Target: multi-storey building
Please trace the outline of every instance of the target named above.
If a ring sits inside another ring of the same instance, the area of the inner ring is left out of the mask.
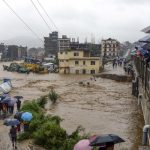
[[[118,56],[119,52],[119,42],[117,40],[109,38],[110,39],[102,40],[101,44],[102,56],[102,57],[106,57],[113,58]]]
[[[4,43],[1,43],[0,46],[0,53],[4,53],[5,49],[5,47]]]
[[[19,46],[18,49],[18,59],[22,59],[22,58],[27,56],[27,47]]]
[[[99,73],[100,68],[102,65],[100,57],[92,57],[90,56],[90,52],[85,50],[69,50],[67,51],[62,51],[58,53],[59,67],[59,73],[70,74],[68,73],[75,74],[94,74]]]
[[[48,56],[50,54],[56,55],[58,52],[58,32],[56,31],[51,33],[50,32],[49,37],[44,37],[44,43],[45,55]]]
[[[58,40],[58,44],[59,52],[62,51],[69,49],[70,49],[70,39],[66,37],[68,36],[64,35],[63,34],[62,38],[59,38]]]
[[[14,45],[9,45],[7,51],[7,58],[8,58],[12,60],[17,60],[18,58],[18,46]]]

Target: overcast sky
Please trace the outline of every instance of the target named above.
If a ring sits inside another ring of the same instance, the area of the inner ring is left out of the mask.
[[[109,37],[114,38],[122,42],[128,40],[132,42],[137,40],[146,35],[140,31],[150,25],[150,0],[39,0],[55,23],[61,34],[65,34],[69,37],[79,37],[81,42],[87,37],[88,41],[90,41],[91,37],[95,37],[96,42]],[[44,36],[48,36],[50,31],[45,24],[36,11],[32,4],[30,0],[6,0],[10,5],[25,22],[43,39]],[[34,36],[25,26],[8,8],[4,3],[3,0],[0,0],[0,40],[9,39],[18,36]],[[48,23],[52,30],[57,30],[50,21],[39,6],[37,0],[33,0]]]

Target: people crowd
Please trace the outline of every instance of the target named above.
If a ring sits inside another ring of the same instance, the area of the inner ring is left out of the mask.
[[[21,106],[21,100],[14,97],[10,97],[9,94],[4,94],[0,96],[0,116],[1,118],[5,118],[9,115],[13,115],[14,111],[14,109],[15,103],[17,107],[17,111],[19,111]]]
[[[12,142],[12,145],[16,150],[17,146],[16,148],[17,134],[19,134],[21,131],[21,129],[24,129],[24,131],[28,130],[29,123],[22,120],[21,121],[21,116],[17,118],[16,117],[15,115],[18,113],[20,113],[22,112],[19,112],[21,107],[21,101],[20,99],[24,97],[20,96],[16,96],[12,97],[8,94],[10,93],[5,93],[0,96],[0,119],[4,119],[4,123],[8,118],[8,120],[11,119],[6,117],[16,118],[16,121],[18,118],[19,124],[13,125],[11,127],[9,132],[9,136]]]

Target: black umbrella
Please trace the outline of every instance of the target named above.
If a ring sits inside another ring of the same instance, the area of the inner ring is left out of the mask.
[[[112,134],[107,134],[105,135],[97,136],[96,139],[93,140],[90,144],[90,146],[100,146],[106,144],[106,145],[110,143],[117,144],[118,143],[125,142],[123,139],[116,135]]]
[[[23,99],[23,96],[14,96],[15,99],[16,97],[17,101],[19,99]]]
[[[8,119],[4,120],[4,125],[9,126],[14,126],[19,124],[20,122],[16,119]]]
[[[21,117],[24,112],[17,112],[14,116],[14,118],[19,120],[20,121],[21,121]]]

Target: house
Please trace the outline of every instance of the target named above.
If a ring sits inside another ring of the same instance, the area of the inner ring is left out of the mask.
[[[118,56],[119,54],[119,50],[120,46],[118,45],[120,45],[118,41],[114,39],[108,38],[110,39],[102,40],[101,43],[102,57],[106,57],[113,58]]]
[[[82,50],[78,49],[80,50],[74,50],[62,51],[58,53],[59,67],[59,73],[66,74],[94,74],[99,73],[100,68],[102,65],[100,57],[92,57],[90,56],[90,52],[87,50]]]

